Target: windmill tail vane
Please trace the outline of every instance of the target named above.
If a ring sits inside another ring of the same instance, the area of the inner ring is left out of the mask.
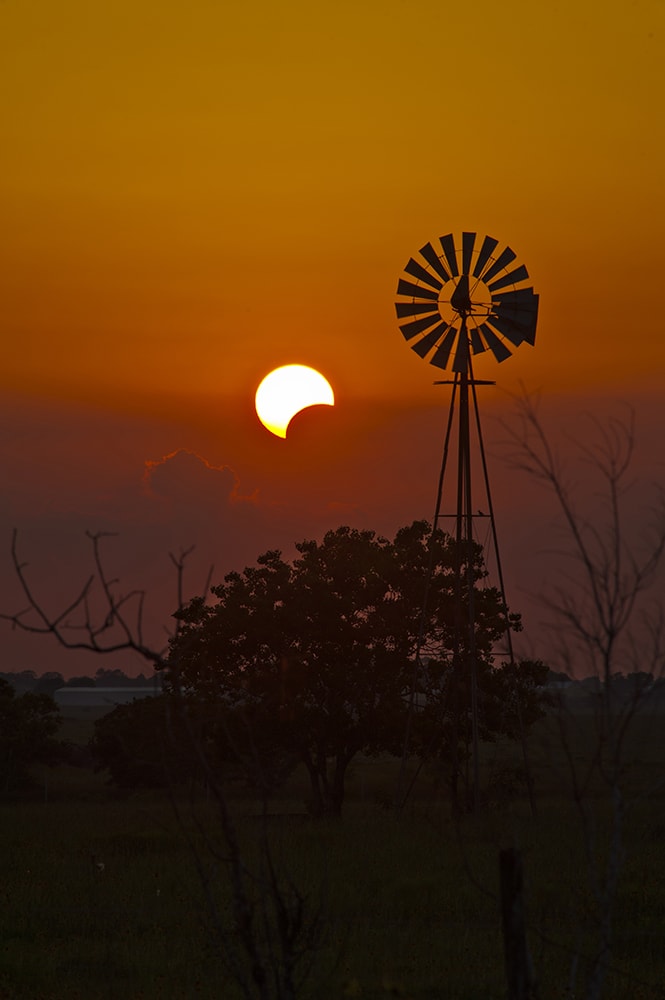
[[[525,284],[530,277],[524,265],[513,266],[518,255],[509,247],[499,248],[499,241],[488,235],[479,240],[476,233],[464,232],[458,245],[452,233],[427,243],[407,263],[397,288],[396,312],[402,334],[414,352],[434,366],[467,375],[470,368],[470,354],[477,355],[489,350],[498,363],[505,360],[524,342],[534,346],[539,296]]]

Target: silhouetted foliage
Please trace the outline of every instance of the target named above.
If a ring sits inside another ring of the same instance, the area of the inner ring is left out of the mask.
[[[65,684],[65,680],[61,672],[47,671],[37,678],[33,691],[36,693],[41,693],[51,695],[57,690]]]
[[[451,662],[431,659],[424,665],[419,686],[419,701],[413,740],[413,751],[425,757],[436,757],[450,764],[450,779],[453,796],[458,795],[458,781],[462,779],[466,801],[465,808],[471,809],[473,790],[465,769],[471,752],[472,732],[468,678],[465,671],[455,669]],[[481,657],[477,659],[478,673],[478,723],[480,741],[494,742],[501,737],[519,741],[526,730],[544,715],[549,698],[543,689],[549,668],[541,660],[525,660],[495,664],[490,657]]]
[[[296,546],[299,556],[290,564],[275,550],[260,556],[256,565],[227,575],[223,583],[212,588],[215,605],[196,598],[178,612],[179,631],[171,642],[167,682],[209,705],[218,704],[227,751],[248,759],[253,753],[265,767],[277,747],[298,757],[308,770],[311,784],[310,810],[316,814],[339,815],[343,803],[346,768],[357,753],[401,752],[414,654],[420,644],[421,653],[437,653],[440,675],[450,676],[454,636],[459,634],[459,621],[455,621],[455,543],[450,537],[421,521],[399,530],[392,542],[371,532],[342,527],[327,533],[322,542],[304,541]],[[500,594],[493,588],[484,588],[481,549],[474,551],[476,656],[493,678],[485,693],[489,703],[502,695],[493,667],[492,653],[495,642],[506,630]],[[505,732],[513,723],[508,707],[501,720]],[[423,614],[425,582],[429,574],[429,600]],[[512,627],[519,627],[519,616],[511,616]],[[458,698],[456,712],[465,711]]]
[[[30,782],[29,767],[36,763],[52,765],[62,758],[62,747],[54,737],[60,726],[60,718],[57,707],[48,694],[29,692],[17,696],[13,687],[5,679],[0,679],[0,794],[9,795]]]
[[[11,684],[17,694],[22,694],[34,690],[37,680],[37,673],[31,669],[18,672],[0,672],[0,678]]]
[[[252,727],[252,741],[248,740],[248,718],[245,710],[228,710],[222,718],[216,708],[195,699],[163,695],[136,700],[119,706],[96,721],[90,745],[96,771],[108,771],[110,783],[122,788],[165,787],[203,780],[202,753],[207,767],[220,777],[245,782],[268,793],[289,774],[298,760],[280,745],[263,718]]]
[[[0,672],[0,678],[9,682],[18,694],[33,691],[52,694],[61,687],[132,687],[145,688],[154,683],[154,677],[148,678],[142,673],[137,676],[126,675],[123,671],[117,669],[111,670],[99,669],[94,677],[87,675],[74,676],[66,680],[60,672],[47,672],[41,675],[32,670],[26,670],[18,672]]]
[[[95,722],[94,733],[90,743],[96,770],[108,770],[111,783],[123,788],[164,787],[190,776],[192,765],[188,739],[182,739],[182,734],[174,730],[174,719],[164,698],[148,697],[118,706]]]
[[[121,669],[116,669],[101,668],[96,671],[94,684],[99,687],[121,687],[132,686],[134,683],[134,678],[128,677]]]
[[[566,672],[560,671],[558,672],[548,668],[546,683],[551,684],[565,684],[570,683],[572,679]]]
[[[188,696],[176,683],[174,694],[163,703],[176,711],[163,713],[174,720],[174,728],[168,732],[170,747],[181,749],[180,761],[186,748],[196,757],[217,815],[219,827],[212,831],[193,814],[198,836],[192,838],[190,826],[185,827],[174,796],[171,801],[193,856],[208,909],[208,924],[230,977],[244,997],[294,998],[311,968],[310,956],[320,943],[323,924],[320,908],[315,908],[289,877],[279,871],[268,837],[265,812],[258,859],[248,859],[241,847],[220,771],[206,744],[207,730],[197,732],[199,713],[207,720],[209,709],[218,707]],[[137,654],[154,667],[165,667],[164,652],[146,645],[143,639],[144,593],[138,590],[118,593],[118,581],[106,573],[101,552],[103,533],[89,534],[95,568],[73,601],[55,613],[48,612],[35,595],[18,552],[16,531],[12,543],[12,561],[27,604],[19,613],[0,613],[0,619],[10,622],[13,627],[32,634],[49,635],[65,649],[82,649],[100,654],[124,652]],[[128,738],[137,736],[137,708],[122,713],[119,727],[125,738],[110,739],[113,760],[121,755],[133,767],[147,763],[153,779],[156,759],[128,751]],[[178,606],[183,606],[183,570],[189,549],[177,556],[169,555],[176,572]],[[100,588],[102,610],[96,609],[89,599],[95,584]],[[225,722],[225,734],[233,733],[225,713],[216,713],[216,721]],[[181,748],[173,735],[187,734]],[[120,780],[127,774],[119,769]],[[113,735],[109,728],[103,737]]]

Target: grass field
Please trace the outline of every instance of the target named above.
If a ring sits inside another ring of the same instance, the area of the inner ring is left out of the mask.
[[[524,797],[491,804],[478,819],[467,817],[455,824],[435,771],[423,771],[406,810],[399,819],[387,808],[397,775],[395,761],[362,759],[353,766],[343,821],[331,824],[312,823],[304,813],[305,782],[296,773],[271,804],[274,814],[265,827],[278,870],[290,879],[307,899],[310,913],[321,916],[322,935],[311,955],[312,969],[301,996],[329,1000],[342,997],[498,1000],[506,996],[498,897],[498,852],[502,846],[519,846],[524,857],[530,946],[543,998],[565,998],[573,956],[580,955],[576,996],[584,997],[585,953],[594,947],[595,927],[579,813],[568,794],[559,728],[550,719],[536,730],[529,742],[536,780],[538,812],[534,818]],[[53,1000],[229,998],[240,996],[220,960],[188,837],[193,837],[214,871],[200,834],[216,835],[215,809],[202,793],[194,804],[182,797],[180,824],[170,803],[155,793],[120,795],[89,771],[62,767],[49,776],[47,801],[39,788],[35,800],[1,806],[2,853],[0,861],[0,998]],[[611,973],[603,996],[612,999],[665,997],[665,800],[655,787],[665,768],[664,716],[646,715],[626,748],[627,783],[634,802],[626,814],[625,861],[619,892]],[[232,803],[244,857],[256,869],[263,823],[257,818],[258,806],[247,791],[235,791]],[[569,738],[572,756],[582,768],[595,746],[590,715],[574,718]],[[586,803],[595,816],[598,851],[603,852],[606,808],[601,788],[589,784]],[[488,748],[484,774],[513,760],[515,749]],[[211,876],[222,914],[228,904],[228,881],[222,864]],[[64,738],[83,740],[93,720],[81,717],[67,719]]]

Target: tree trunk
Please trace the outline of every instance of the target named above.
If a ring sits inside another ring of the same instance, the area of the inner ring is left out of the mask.
[[[349,758],[345,755],[338,755],[335,760],[335,766],[331,788],[329,789],[328,815],[334,818],[340,818],[345,795],[345,776]]]
[[[319,770],[308,753],[304,753],[302,758],[310,777],[310,795],[306,803],[308,811],[313,818],[317,819],[323,817],[325,810],[324,796],[322,791]]]
[[[311,792],[308,803],[308,809],[311,815],[316,818],[340,818],[345,795],[345,778],[347,767],[354,754],[340,754],[335,759],[335,764],[331,779],[328,774],[328,762],[324,755],[319,754],[315,763],[308,753],[302,757],[309,774]]]
[[[526,939],[523,893],[523,882],[522,859],[519,851],[512,848],[501,851],[499,857],[500,871],[501,905],[505,965],[508,988],[508,1000],[535,1000],[537,993],[535,979]]]

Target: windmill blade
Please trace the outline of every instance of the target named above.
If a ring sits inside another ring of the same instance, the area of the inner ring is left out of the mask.
[[[498,244],[499,241],[489,236],[485,236],[483,242],[479,255],[479,256],[473,271],[473,277],[479,278],[482,271],[494,250]]]
[[[519,346],[524,341],[524,330],[522,326],[505,317],[493,314],[488,317],[488,322],[515,346]]]
[[[434,313],[409,323],[400,325],[400,329],[407,340],[428,329],[435,323],[440,322],[440,317],[438,313]]]
[[[508,246],[504,250],[484,274],[480,275],[481,278],[486,285],[492,278],[511,263],[517,256],[515,252]]]
[[[427,354],[436,344],[442,334],[449,325],[443,322],[418,342],[411,347],[420,357],[424,358]]]
[[[519,267],[498,279],[488,286],[490,293],[510,284],[515,284],[529,277],[528,270],[524,265],[520,265]]]
[[[528,329],[535,324],[537,305],[535,309],[525,308],[507,303],[498,303],[492,307],[489,318],[495,315],[507,319],[524,328]]]
[[[397,290],[397,294],[420,299],[429,299],[438,302],[438,296],[437,292],[412,283],[400,278]]]
[[[510,319],[522,328],[522,339],[533,346],[535,342],[539,297],[532,289],[524,289],[493,296],[493,307],[489,318],[491,322],[493,315]]]
[[[534,347],[535,342],[538,310],[539,296],[534,293],[535,307],[531,314],[531,321],[528,330],[524,337],[525,341]]]
[[[395,305],[397,317],[402,318],[417,315],[423,313],[430,313],[436,308],[431,302],[423,303],[408,302],[406,303],[397,303]]]
[[[470,270],[473,251],[477,233],[463,232],[462,235],[462,272],[464,275],[468,275]]]
[[[411,257],[405,267],[406,272],[436,289],[439,290],[443,287],[442,282],[432,275],[420,264]]]
[[[488,349],[483,341],[478,328],[474,326],[471,331],[471,346],[474,354],[479,354],[484,352]]]
[[[434,366],[444,369],[447,367],[448,362],[458,330],[454,327],[450,327],[442,342],[435,352],[430,362]]]
[[[528,316],[523,314],[497,313],[499,319],[512,323],[513,326],[520,331],[522,341],[534,346],[536,333],[537,317],[535,313]],[[492,313],[488,318],[493,325],[498,327],[498,323],[495,319]]]
[[[491,295],[492,303],[502,303],[518,305],[522,308],[530,308],[530,304],[536,303],[536,309],[538,296],[534,293],[532,288],[524,288],[507,291],[496,292]]]
[[[419,252],[437,274],[442,278],[444,282],[450,280],[450,275],[445,268],[431,243],[427,242],[424,246],[420,248]]]
[[[505,360],[513,354],[487,324],[483,323],[479,328],[489,348],[492,352],[499,363]]]
[[[449,234],[440,238],[440,242],[450,268],[452,276],[458,276],[459,272],[456,257],[454,239],[452,234]]]
[[[532,324],[532,320],[530,315],[514,308],[500,306],[491,311],[488,317],[488,321],[494,326],[498,326],[498,321],[507,323],[517,328],[522,331],[522,336],[529,330]]]

